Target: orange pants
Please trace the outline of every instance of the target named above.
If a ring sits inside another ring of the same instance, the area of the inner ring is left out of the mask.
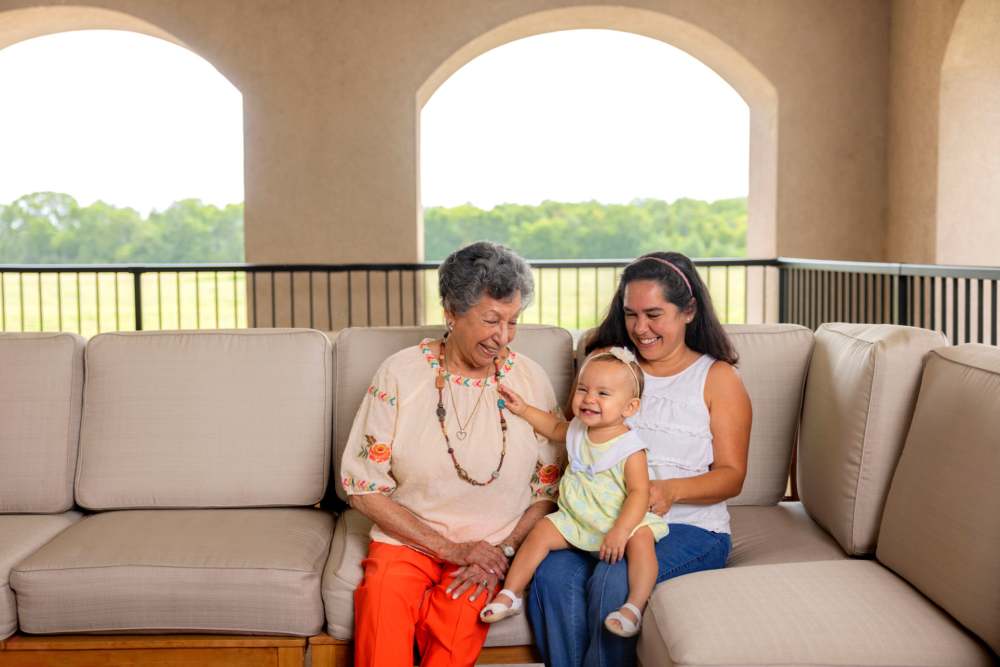
[[[447,575],[458,568],[453,564],[438,560],[407,547],[371,542],[367,558],[363,561],[364,579],[354,593],[355,611],[354,651],[356,667],[411,667],[414,663],[413,647],[415,640],[421,659],[421,667],[464,667],[474,665],[487,635],[488,626],[480,621],[478,615],[488,597],[482,594],[473,602],[468,601],[472,588],[457,600],[444,591],[452,579]]]

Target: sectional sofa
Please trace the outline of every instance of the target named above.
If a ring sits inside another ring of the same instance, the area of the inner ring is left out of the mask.
[[[336,472],[353,415],[381,359],[439,329],[412,327],[343,330],[331,341],[319,331],[289,330],[103,334],[85,342],[72,334],[3,334],[0,346],[0,665],[143,663],[301,665],[309,643],[314,667],[349,664],[353,622],[352,591],[360,580],[369,522],[345,505]],[[647,610],[638,652],[643,665],[996,665],[1000,634],[1000,349],[976,345],[952,347],[936,332],[896,326],[831,324],[815,332],[792,325],[729,326],[754,407],[748,478],[740,496],[731,500],[734,546],[727,569],[685,576],[659,586]],[[522,327],[513,346],[545,367],[558,393],[567,393],[578,351],[569,332],[553,327]],[[535,657],[524,615],[491,626],[483,662],[525,662]],[[792,455],[801,502],[783,502]]]

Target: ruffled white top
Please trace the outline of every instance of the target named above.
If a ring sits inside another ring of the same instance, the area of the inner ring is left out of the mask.
[[[706,354],[702,356],[690,366],[676,375],[661,377],[644,374],[645,387],[639,412],[625,422],[645,441],[648,451],[649,476],[651,480],[691,477],[707,472],[714,459],[709,412],[704,400],[704,390],[708,372],[716,359]],[[713,532],[730,533],[729,515],[725,501],[711,505],[674,504],[666,515],[667,523],[682,523],[697,526]]]

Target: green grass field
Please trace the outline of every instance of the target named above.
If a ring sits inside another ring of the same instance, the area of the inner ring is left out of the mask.
[[[88,337],[104,331],[136,330],[133,275],[126,273],[80,273],[0,273],[0,331],[73,331]],[[247,307],[248,297],[246,273],[236,271],[143,273],[141,287],[144,330],[248,327]],[[618,268],[547,269],[535,270],[536,293],[533,302],[522,316],[521,322],[552,324],[571,329],[586,329],[595,325],[603,315],[617,285]],[[723,322],[738,323],[746,321],[745,302],[747,275],[743,267],[699,269],[710,288],[718,315]],[[424,270],[417,283],[421,292],[418,300],[425,324],[441,323],[444,319],[437,298],[437,272]],[[330,321],[341,323],[347,287],[338,288],[336,280],[327,295],[325,273],[313,277],[317,304],[333,303],[335,315]],[[259,276],[258,285],[259,311],[270,310],[269,276]],[[296,289],[298,327],[308,298],[307,281],[299,279]],[[372,301],[378,304],[384,299],[381,284],[373,284]],[[276,287],[279,312],[287,309],[281,299],[288,293]],[[363,280],[354,283],[355,310],[364,297],[357,294]],[[316,328],[326,328],[327,315],[316,317]],[[354,325],[366,324],[355,318]],[[263,314],[261,324],[269,324]]]

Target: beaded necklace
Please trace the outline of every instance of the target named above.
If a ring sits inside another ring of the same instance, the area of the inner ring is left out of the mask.
[[[447,334],[440,344],[438,373],[434,383],[439,396],[436,413],[443,436],[447,447],[447,451],[451,458],[458,477],[469,484],[476,486],[488,486],[499,478],[506,454],[507,444],[507,424],[503,411],[506,402],[501,398],[497,401],[497,405],[500,422],[502,446],[498,465],[485,482],[474,479],[458,462],[454,449],[451,444],[446,425],[446,418],[447,414],[444,402],[444,392],[446,380],[445,354]],[[501,362],[498,356],[493,359],[495,385],[499,387]]]

